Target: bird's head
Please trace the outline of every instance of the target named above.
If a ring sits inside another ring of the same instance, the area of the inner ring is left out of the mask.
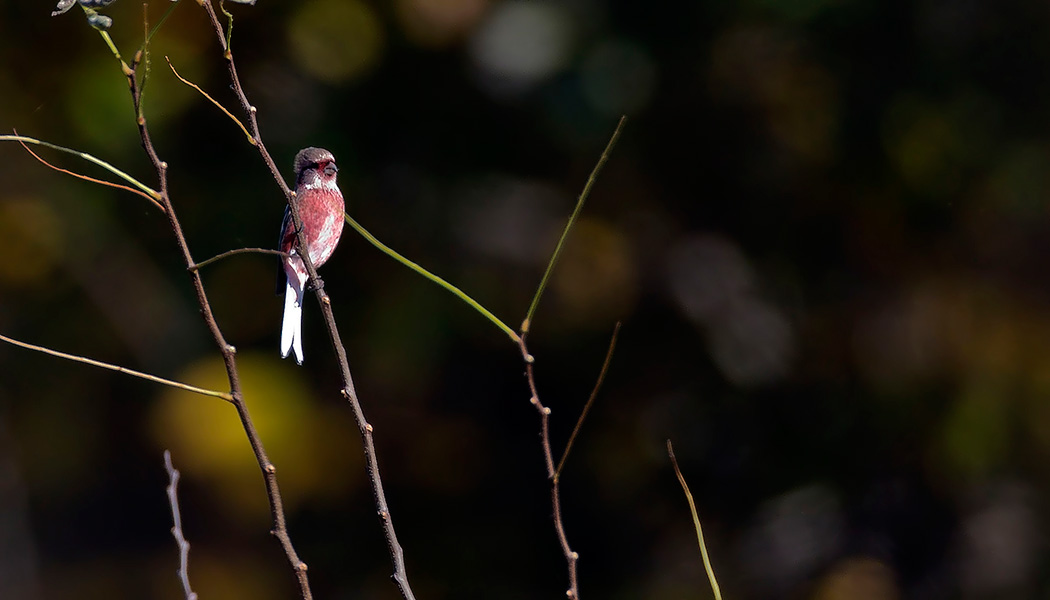
[[[336,188],[336,176],[338,169],[335,163],[334,155],[323,148],[309,147],[300,151],[296,156],[294,162],[294,169],[296,173],[296,187],[303,189],[315,189],[319,187]]]

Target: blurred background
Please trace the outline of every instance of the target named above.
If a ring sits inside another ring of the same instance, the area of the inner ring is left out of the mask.
[[[593,385],[616,321],[624,323],[609,375],[563,473],[563,511],[584,598],[709,598],[685,499],[667,459],[664,440],[671,439],[695,496],[726,597],[843,599],[1044,598],[1050,591],[1047,531],[1050,443],[1050,288],[1043,263],[1050,250],[1050,7],[1031,0],[755,0],[667,3],[526,0],[264,0],[254,7],[234,5],[233,49],[268,146],[288,177],[296,150],[314,144],[334,151],[350,213],[386,243],[462,288],[514,328],[521,322],[566,217],[622,113],[629,122],[570,240],[531,329],[537,381],[560,453]],[[294,598],[294,579],[270,528],[262,479],[233,409],[223,402],[4,345],[0,347],[0,598],[180,598],[161,451],[168,447],[183,475],[181,496],[192,583],[202,598]],[[323,271],[366,413],[375,429],[384,482],[416,595],[422,598],[563,598],[566,568],[554,534],[538,432],[517,349],[498,329],[449,294],[397,264],[349,229]],[[164,216],[141,198],[55,174],[10,142],[0,146],[0,334],[218,390],[226,381]],[[354,427],[316,306],[305,306],[305,366],[279,359],[274,257],[247,255],[209,266],[202,274],[219,322],[238,354],[247,400],[280,477],[292,536],[319,598],[397,598]],[[169,72],[164,57],[232,110],[237,108],[214,35],[197,3],[183,1],[153,42],[144,105],[156,148],[170,166],[171,196],[198,261],[235,247],[275,245],[284,201],[257,154],[233,124]],[[90,152],[153,184],[119,66],[78,9],[51,19],[52,2],[5,2],[0,20],[0,127]],[[108,8],[115,43],[130,57],[143,38],[142,4],[124,0]],[[70,156],[45,152],[58,165],[93,175],[106,174]],[[169,3],[150,0],[148,18],[156,23]]]

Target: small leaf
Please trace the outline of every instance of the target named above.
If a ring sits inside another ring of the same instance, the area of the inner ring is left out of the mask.
[[[57,5],[55,10],[51,13],[51,16],[56,16],[64,13],[68,11],[75,4],[76,0],[60,0]]]
[[[111,26],[113,21],[111,17],[110,17],[96,13],[87,15],[87,22],[95,29],[101,31],[107,31]]]

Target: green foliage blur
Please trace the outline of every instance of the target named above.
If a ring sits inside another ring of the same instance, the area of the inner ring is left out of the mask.
[[[1050,14],[1044,2],[757,0],[667,3],[525,0],[261,0],[255,7],[231,3],[234,54],[268,147],[290,178],[291,158],[305,145],[333,150],[350,214],[388,245],[457,285],[513,327],[522,320],[563,224],[621,113],[630,120],[568,244],[531,328],[530,345],[557,452],[562,448],[593,386],[615,321],[624,323],[610,373],[562,474],[563,511],[585,598],[698,598],[709,594],[686,503],[664,450],[669,437],[696,498],[721,589],[730,599],[1046,598],[1050,420],[1050,213]],[[192,580],[201,598],[292,598],[295,580],[273,539],[262,479],[232,407],[219,401],[0,344],[0,598],[180,598],[161,451],[168,448],[182,473],[181,498]],[[416,595],[421,598],[563,598],[566,568],[554,535],[538,430],[517,348],[498,329],[453,297],[389,259],[347,228],[338,250],[322,271],[377,444],[387,493]],[[214,389],[224,389],[224,377],[164,215],[140,197],[56,174],[11,143],[0,145],[0,334]],[[242,254],[205,268],[203,278],[221,328],[238,350],[247,399],[282,484],[292,536],[319,598],[396,598],[353,423],[316,306],[305,306],[305,366],[278,357],[281,299],[273,295],[276,258]],[[198,3],[183,0],[151,44],[144,108],[157,150],[170,167],[170,194],[197,260],[234,248],[275,246],[285,199],[234,123],[171,74],[164,59],[239,115],[215,37]],[[78,7],[52,18],[49,2],[0,2],[0,127],[94,154],[153,186],[156,178],[140,146],[125,77]],[[143,5],[125,0],[104,9],[115,45],[129,58],[144,38]],[[99,178],[108,174],[71,157],[44,152],[57,165]],[[149,0],[145,13],[154,24],[169,2]]]

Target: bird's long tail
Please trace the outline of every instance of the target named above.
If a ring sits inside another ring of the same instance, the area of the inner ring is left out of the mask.
[[[286,358],[293,349],[297,362],[300,366],[303,361],[302,336],[301,326],[302,316],[302,295],[301,290],[297,289],[293,283],[293,278],[288,278],[285,293],[285,302],[281,338],[281,350],[282,358]]]

